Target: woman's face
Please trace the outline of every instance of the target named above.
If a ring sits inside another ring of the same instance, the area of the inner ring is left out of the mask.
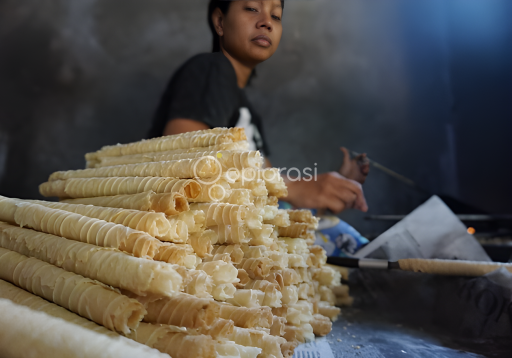
[[[282,25],[281,20],[283,11],[280,0],[255,0],[249,1],[241,0],[232,2],[227,13],[223,15],[218,8],[214,15],[213,21],[219,31],[221,47],[238,60],[249,65],[254,66],[270,58],[278,48],[282,33]]]

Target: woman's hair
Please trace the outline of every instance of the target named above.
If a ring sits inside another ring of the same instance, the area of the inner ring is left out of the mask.
[[[237,1],[235,0],[210,0],[208,7],[208,23],[213,37],[213,41],[212,52],[220,52],[220,38],[215,29],[212,19],[212,15],[216,8],[219,8],[223,14],[226,14],[228,11],[232,1]],[[281,4],[284,9],[284,0],[281,0]]]

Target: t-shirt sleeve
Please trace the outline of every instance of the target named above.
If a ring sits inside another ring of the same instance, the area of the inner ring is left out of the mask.
[[[227,59],[215,54],[197,55],[188,61],[174,74],[165,91],[155,116],[150,137],[161,136],[168,121],[179,118],[190,119],[204,123],[210,127],[226,127],[231,117],[238,107],[240,101],[236,83],[236,74]]]

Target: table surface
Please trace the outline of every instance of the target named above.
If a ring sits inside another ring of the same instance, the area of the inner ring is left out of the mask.
[[[466,349],[444,337],[437,337],[431,332],[426,332],[419,328],[415,329],[391,322],[375,313],[369,313],[358,309],[344,308],[338,321],[333,324],[333,330],[326,338],[330,345],[335,358],[349,358],[353,357],[362,358],[392,358],[396,357],[405,358],[413,357],[428,358],[470,358],[485,357],[484,355],[466,352]],[[511,352],[494,352],[491,357],[512,357]],[[483,351],[481,347],[475,351]]]

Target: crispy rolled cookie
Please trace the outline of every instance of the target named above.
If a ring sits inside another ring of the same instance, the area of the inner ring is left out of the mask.
[[[202,157],[197,159],[185,159],[173,161],[123,165],[108,167],[54,172],[50,177],[48,181],[63,180],[74,178],[88,178],[111,177],[167,177],[187,179],[198,178],[210,178],[218,175],[222,169],[214,157]]]
[[[163,151],[201,147],[208,147],[218,145],[227,144],[248,139],[246,138],[244,128],[215,128],[207,130],[190,132],[150,139],[122,145],[106,146],[96,152],[86,154],[86,161],[96,160],[100,157],[107,156],[112,156],[129,155],[152,152],[159,152]]]
[[[127,333],[132,329],[136,328],[145,314],[145,310],[142,304],[135,300],[122,295],[118,292],[88,278],[75,274],[34,258],[29,258],[12,251],[0,248],[0,278],[59,305],[73,312],[115,331]]]
[[[0,299],[0,343],[3,357],[29,357],[52,358],[56,357],[83,358],[135,358],[139,357],[158,358],[164,358],[168,356],[148,347],[122,337],[114,337],[91,330],[42,312],[35,311],[27,307],[15,304],[5,299]]]
[[[76,213],[81,215],[106,221],[126,226],[136,230],[145,232],[152,236],[156,237],[160,239],[167,237],[171,231],[177,232],[176,225],[173,228],[164,213],[156,212],[152,212],[118,208],[113,208],[79,204],[73,204],[30,200],[30,203],[32,203],[55,209]]]
[[[166,324],[190,328],[198,328],[210,326],[219,317],[220,307],[212,299],[199,298],[188,294],[180,293],[172,297],[160,298],[152,296],[144,297],[127,293],[128,296],[136,299],[145,306],[147,313],[144,318],[144,322]]]
[[[201,152],[226,151],[248,151],[248,141],[239,141],[237,142],[216,145],[205,147],[199,147],[183,149],[178,149],[163,151],[115,156],[107,156],[95,153],[87,153],[86,156],[87,168],[91,168],[103,166],[106,164],[112,163],[110,166],[119,164],[112,164],[118,160],[125,160],[129,158],[136,162],[144,162],[142,161],[135,161],[139,158],[144,158],[158,156],[186,155]],[[154,159],[149,161],[155,161]]]
[[[99,246],[115,248],[132,254],[137,257],[146,257],[153,258],[162,242],[145,233],[131,229],[122,225],[115,224],[77,214],[55,209],[48,208],[35,204],[23,203],[19,203],[15,215],[15,220],[18,225],[22,226],[26,226],[32,229],[78,241],[89,243]]]
[[[184,153],[158,152],[112,157],[104,157],[93,167],[103,167],[150,162],[169,161],[185,159],[193,159],[208,156],[216,157],[217,159],[224,169],[234,168],[241,169],[251,167],[258,168],[262,166],[263,159],[259,151],[223,150],[217,151],[204,151]]]
[[[202,185],[195,180],[157,177],[111,177],[107,178],[75,178],[64,180],[58,180],[41,184],[39,188],[42,195],[46,197],[53,196],[63,198],[83,198],[107,196],[139,194],[144,192],[151,191],[159,194],[176,192],[185,196],[189,199],[196,198],[201,192]]]
[[[27,256],[33,257],[82,276],[97,280],[111,286],[128,290],[143,295],[150,293],[158,295],[170,296],[181,290],[183,278],[175,269],[174,266],[159,262],[134,257],[120,252],[116,250],[104,248],[22,228],[0,223],[0,246]]]
[[[62,201],[71,204],[79,204],[128,209],[143,211],[150,211],[161,212],[167,215],[176,215],[182,212],[189,210],[188,202],[184,196],[178,193],[170,193],[158,194],[151,191],[138,194],[128,195],[121,195],[101,197],[83,198],[67,199]]]
[[[220,318],[232,320],[236,326],[244,328],[271,328],[273,321],[273,316],[270,307],[262,307],[254,308],[238,307],[228,304],[220,304]]]

